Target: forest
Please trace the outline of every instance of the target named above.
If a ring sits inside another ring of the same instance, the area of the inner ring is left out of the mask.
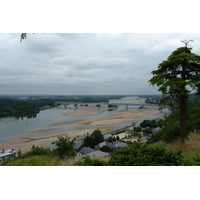
[[[117,95],[113,95],[108,96],[51,96],[45,97],[39,96],[31,97],[33,96],[27,97],[23,99],[19,97],[0,97],[0,117],[14,116],[18,115],[34,113],[38,113],[40,110],[55,106],[55,102],[57,101],[62,102],[62,101],[69,102],[85,102],[90,103],[107,102],[111,99],[119,99],[125,96]]]

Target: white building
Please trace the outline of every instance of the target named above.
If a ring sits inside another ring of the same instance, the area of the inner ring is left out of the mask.
[[[16,155],[16,150],[15,152],[13,148],[12,150],[10,149],[4,150],[4,148],[1,152],[0,150],[0,166],[3,162],[13,159]]]

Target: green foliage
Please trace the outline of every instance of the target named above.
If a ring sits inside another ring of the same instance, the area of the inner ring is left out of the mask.
[[[119,141],[120,139],[121,138],[117,135],[116,137],[116,141]]]
[[[198,154],[194,154],[192,157],[194,161],[193,165],[196,166],[200,166],[200,155]]]
[[[108,140],[108,142],[113,142],[113,138],[111,137],[109,137]]]
[[[147,141],[146,143],[149,144],[151,144],[159,141],[162,140],[162,134],[159,132],[156,133],[151,135],[151,136]]]
[[[144,130],[142,131],[147,134],[151,134],[152,132],[153,131],[149,128],[147,128]]]
[[[118,108],[118,105],[110,104],[108,104],[108,108]]]
[[[137,133],[141,132],[142,130],[143,129],[139,126],[135,126],[134,128],[133,126],[133,131]]]
[[[167,60],[160,63],[157,70],[152,71],[153,77],[149,81],[150,84],[154,86],[155,85],[159,87],[158,91],[162,92],[163,96],[164,97],[160,100],[160,104],[163,104],[171,106],[178,106],[179,110],[178,117],[179,115],[180,131],[180,135],[182,142],[186,136],[187,107],[188,95],[190,91],[188,90],[188,86],[197,91],[197,94],[200,94],[200,85],[199,81],[200,75],[200,56],[195,54],[191,53],[191,49],[184,47],[180,47],[171,53]]]
[[[108,152],[108,153],[113,151],[113,149],[106,145],[105,145],[99,149],[104,152]]]
[[[106,166],[107,164],[107,163],[98,159],[92,159],[88,156],[85,156],[81,158],[82,159],[73,164],[76,166]]]
[[[16,159],[26,158],[31,156],[42,155],[50,155],[50,153],[46,148],[33,145],[30,151],[24,152],[26,153],[21,153],[21,151],[20,149],[17,153],[17,157]]]
[[[109,166],[176,166],[183,165],[184,163],[183,156],[182,156],[180,151],[171,151],[167,150],[162,146],[158,146],[152,147],[146,144],[138,142],[136,142],[131,145],[127,147],[121,148],[115,151],[111,154],[111,158],[109,162],[108,163]]]
[[[99,129],[95,130],[91,135],[92,136],[87,136],[84,140],[84,146],[92,148],[95,148],[95,144],[96,145],[104,141],[104,139],[103,135]]]
[[[144,121],[140,123],[140,127],[144,128],[148,127],[151,128],[162,127],[163,125],[163,121],[161,118],[157,123],[156,120],[142,120]]]
[[[162,97],[157,97],[155,98],[147,98],[145,99],[145,103],[155,104],[159,104],[159,102],[161,98]]]
[[[54,159],[56,158],[52,156],[52,155],[28,155],[30,156],[22,157],[19,159],[12,160],[8,162],[2,164],[5,166],[50,166],[59,165],[58,160],[59,159]]]
[[[179,113],[178,109],[174,109],[168,117],[167,116],[164,122],[163,120],[164,126],[157,134],[153,134],[147,143],[151,143],[156,142],[160,140],[164,140],[163,141],[168,143],[180,138],[180,123],[178,117],[178,113]],[[200,113],[200,104],[196,103],[189,102],[188,111],[188,118],[186,122],[186,125],[185,138],[187,138],[190,132],[194,132],[196,130],[200,130],[200,123],[199,119]]]
[[[200,130],[200,122],[199,118],[200,114],[200,103],[194,103],[190,102],[189,105],[188,109],[188,113],[189,117],[186,123],[186,128],[187,132],[194,132],[196,130]]]
[[[93,130],[95,131],[90,135],[94,138],[95,144],[95,145],[100,143],[104,141],[104,137],[100,130],[98,128],[97,130]]]
[[[63,159],[63,158],[74,157],[76,156],[76,153],[73,147],[74,143],[74,140],[70,140],[70,139],[71,138],[66,136],[65,138],[62,136],[58,136],[58,140],[59,139],[57,143],[56,142],[57,148],[55,151],[55,152],[59,157]]]
[[[55,102],[86,102],[96,103],[103,102],[107,102],[111,99],[119,99],[125,96],[80,96],[76,97],[62,96],[51,96],[47,98],[46,97],[44,98],[40,96],[36,96],[32,97],[30,96],[26,98],[28,99],[23,100],[18,98],[19,97],[0,97],[0,117],[25,115],[26,116],[33,113],[37,114],[40,110],[45,108],[46,107],[53,107],[55,106]]]
[[[91,136],[87,136],[84,140],[84,146],[92,148],[96,147],[95,146],[95,142],[93,137]]]

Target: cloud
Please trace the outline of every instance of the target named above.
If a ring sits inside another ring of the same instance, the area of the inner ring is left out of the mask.
[[[0,34],[0,73],[1,83],[0,94],[6,94],[33,93],[58,94],[141,94],[158,93],[156,87],[150,87],[148,81],[152,76],[151,71],[156,69],[160,63],[168,57],[172,51],[179,47],[184,45],[181,40],[189,38],[194,40],[194,43],[190,43],[195,53],[200,54],[200,42],[198,42],[199,34],[147,34],[132,33],[106,34],[98,33],[100,34],[91,33],[87,34],[81,33],[73,34],[46,34],[37,33],[35,34],[28,34],[28,38],[20,43],[20,34]]]

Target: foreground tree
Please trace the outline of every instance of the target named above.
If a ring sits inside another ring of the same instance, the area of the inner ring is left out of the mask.
[[[104,137],[100,130],[98,128],[97,130],[93,130],[95,131],[90,135],[92,136],[87,136],[84,140],[84,146],[92,148],[95,148],[95,144],[96,145],[104,141]]]
[[[75,157],[76,155],[76,153],[73,147],[74,143],[74,140],[71,140],[70,137],[68,137],[58,136],[58,140],[59,139],[57,143],[57,147],[58,147],[55,151],[58,156],[63,159],[64,158]]]
[[[168,59],[160,63],[157,70],[152,71],[153,77],[149,81],[152,86],[156,85],[159,87],[158,91],[161,91],[164,97],[160,100],[160,104],[163,104],[171,106],[178,106],[179,110],[180,135],[183,142],[187,134],[186,131],[187,110],[188,95],[190,92],[188,89],[189,87],[194,90],[196,90],[198,95],[200,94],[200,56],[195,54],[191,52],[191,48],[188,48],[187,45],[185,47],[181,47],[172,52]]]

